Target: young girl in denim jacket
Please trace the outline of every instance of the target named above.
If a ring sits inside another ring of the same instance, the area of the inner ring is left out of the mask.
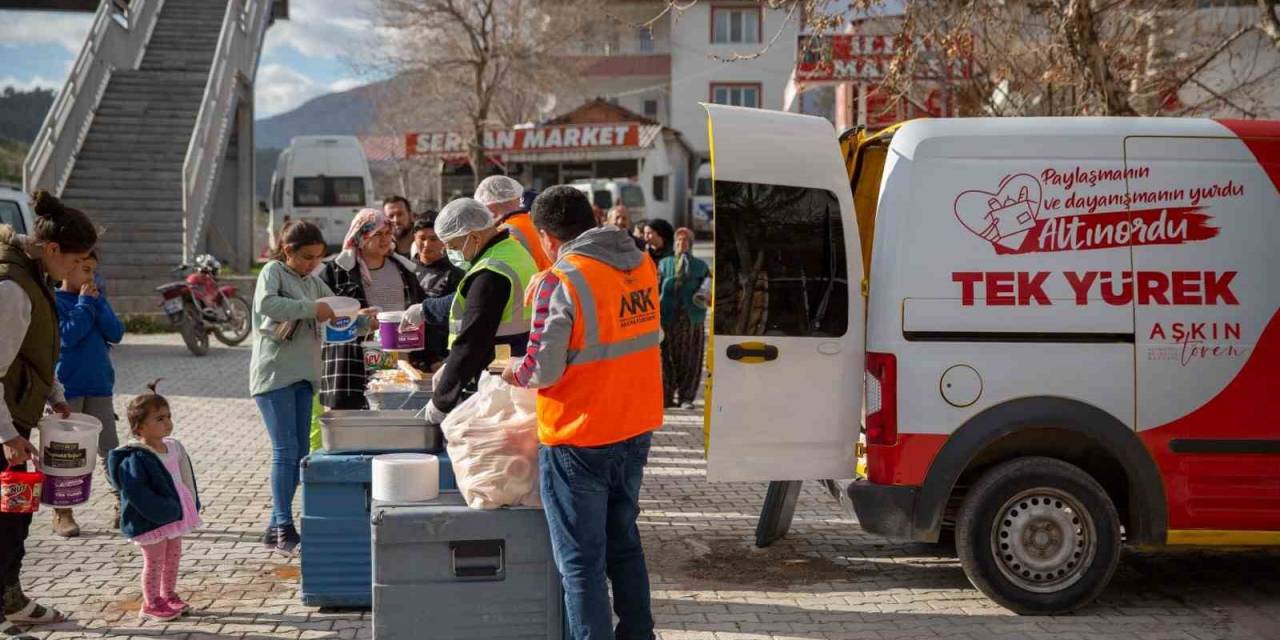
[[[180,564],[183,536],[202,526],[198,490],[191,460],[182,444],[172,437],[173,425],[169,402],[155,392],[156,383],[151,383],[149,393],[135,397],[130,403],[127,411],[132,439],[130,443],[111,452],[108,461],[109,478],[120,491],[121,505],[121,532],[142,549],[144,561],[142,576],[143,605],[139,617],[156,621],[169,621],[183,615],[190,607],[175,593]]]

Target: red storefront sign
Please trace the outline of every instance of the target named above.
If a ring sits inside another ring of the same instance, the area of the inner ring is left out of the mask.
[[[797,65],[795,75],[798,82],[877,81],[887,76],[897,53],[897,35],[847,35],[801,36],[798,44],[803,56]],[[950,80],[970,77],[973,67],[968,59],[948,60],[942,53],[932,49],[926,41],[920,40],[913,45],[921,52],[915,59],[914,78],[920,80]]]
[[[641,125],[637,123],[613,123],[609,124],[575,124],[504,130],[490,130],[483,133],[486,155],[512,153],[530,153],[596,149],[634,148],[641,146]],[[462,156],[467,153],[470,137],[458,132],[426,132],[405,134],[406,156]]]

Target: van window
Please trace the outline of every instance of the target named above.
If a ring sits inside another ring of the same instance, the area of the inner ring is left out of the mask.
[[[366,204],[363,179],[359,177],[294,177],[294,206],[307,207],[362,206]]]
[[[712,180],[708,177],[704,177],[696,179],[694,194],[696,196],[712,196]]]
[[[594,205],[606,211],[613,207],[613,201],[612,194],[606,190],[595,190],[592,197]]]
[[[337,206],[362,206],[366,204],[365,199],[364,186],[362,178],[356,177],[330,178],[333,194],[333,204]]]
[[[643,191],[639,186],[631,185],[625,185],[621,187],[621,199],[623,204],[628,207],[633,207],[637,208],[645,206]]]
[[[719,181],[714,185],[718,232],[727,236],[717,239],[715,261],[714,321],[716,334],[742,336],[831,337],[845,335],[848,323],[848,280],[843,225],[837,198],[829,191],[811,188]]]
[[[314,177],[310,178],[294,178],[294,206],[309,207],[324,206],[324,197],[325,187],[323,178]]]
[[[273,185],[272,196],[272,208],[276,210],[283,209],[284,204],[283,197],[283,180],[276,180]]]
[[[14,228],[15,232],[25,234],[30,232],[25,227],[25,223],[21,214],[21,210],[17,202],[6,200],[0,200],[0,224],[8,225]]]

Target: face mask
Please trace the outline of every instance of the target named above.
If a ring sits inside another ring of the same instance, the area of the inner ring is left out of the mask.
[[[470,261],[465,256],[465,251],[469,243],[471,238],[468,237],[461,250],[447,249],[447,254],[449,261],[459,268],[465,270],[469,270],[471,265]]]

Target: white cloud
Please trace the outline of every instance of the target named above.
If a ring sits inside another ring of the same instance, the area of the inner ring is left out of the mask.
[[[283,48],[290,48],[307,57],[330,59],[345,57],[356,59],[360,58],[360,51],[374,42],[375,24],[373,18],[373,9],[371,0],[358,0],[340,3],[324,0],[293,0],[290,4],[289,19],[275,22],[267,34],[263,55],[270,55]]]
[[[5,11],[3,18],[0,22],[0,49],[15,48],[27,45],[59,45],[73,54],[78,54],[92,25],[94,14],[88,13],[66,13],[46,11]]]
[[[354,78],[342,78],[326,84],[285,65],[277,64],[267,64],[260,68],[255,84],[255,104],[258,118],[269,117],[295,108],[310,99],[323,94],[351,89],[363,83]]]
[[[12,87],[19,91],[27,91],[36,88],[52,89],[55,93],[61,89],[64,83],[63,79],[53,79],[38,75],[24,78],[19,78],[13,75],[8,75],[4,76],[0,76],[0,89],[7,87]]]

